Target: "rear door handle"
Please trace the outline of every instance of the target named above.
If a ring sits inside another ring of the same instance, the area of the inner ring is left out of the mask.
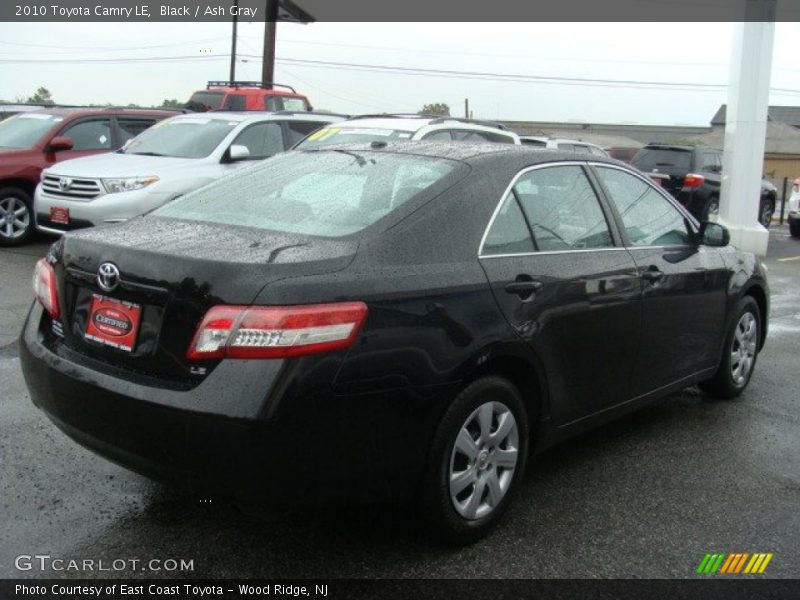
[[[651,265],[649,268],[641,273],[641,278],[647,281],[656,282],[664,277],[664,273],[654,265]]]
[[[530,298],[542,288],[542,282],[532,280],[527,276],[518,276],[515,281],[510,283],[505,286],[505,290],[507,293],[514,294],[525,300]]]

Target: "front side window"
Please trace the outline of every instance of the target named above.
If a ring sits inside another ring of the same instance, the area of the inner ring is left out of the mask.
[[[606,219],[597,197],[582,168],[576,165],[540,168],[527,172],[520,177],[512,190],[518,199],[532,229],[534,245],[538,251],[560,251],[610,247],[614,245]]]
[[[465,175],[469,170],[458,162],[442,159],[366,151],[327,150],[312,152],[293,152],[281,154],[187,194],[151,213],[156,216],[326,237],[338,237],[356,233],[377,221],[414,197],[426,202],[452,184],[454,171]],[[415,182],[419,183],[417,193],[400,195],[398,191]]]
[[[202,158],[210,155],[222,141],[239,123],[238,121],[229,121],[225,117],[213,118],[201,116],[171,118],[160,122],[145,131],[131,142],[125,149],[123,153],[156,156],[167,156],[181,158]]]
[[[243,130],[233,141],[233,145],[241,145],[247,147],[250,153],[249,159],[263,159],[271,156],[284,150],[283,143],[283,137],[280,124],[275,122],[265,122],[252,125]]]
[[[633,246],[687,245],[691,240],[691,228],[683,214],[652,186],[636,176],[618,169],[597,166],[596,169],[620,215],[628,238]]]
[[[96,119],[88,121],[83,121],[67,127],[60,135],[71,138],[74,144],[72,150],[98,150],[111,149],[110,119]]]

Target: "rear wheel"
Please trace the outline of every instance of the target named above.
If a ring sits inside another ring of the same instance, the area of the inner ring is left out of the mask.
[[[708,221],[710,217],[717,217],[719,213],[719,202],[718,198],[712,196],[707,202],[703,214],[703,220]]]
[[[487,535],[505,512],[523,474],[528,450],[528,426],[527,415],[518,390],[506,379],[488,375],[473,382],[459,394],[445,413],[435,435],[421,497],[421,506],[425,518],[435,536],[444,541],[456,544],[472,543]]]
[[[25,242],[32,236],[34,229],[34,220],[32,212],[32,200],[29,194],[22,189],[11,187],[0,189],[0,246],[10,246],[19,245]]]
[[[759,347],[761,327],[760,311],[757,303],[751,296],[745,296],[737,306],[736,316],[726,336],[722,359],[715,375],[709,380],[700,384],[701,388],[713,397],[728,399],[739,396],[747,386],[752,376],[756,363]]]
[[[773,200],[766,199],[762,204],[760,208],[759,215],[759,221],[761,225],[768,229],[770,227],[774,213],[775,208]]]

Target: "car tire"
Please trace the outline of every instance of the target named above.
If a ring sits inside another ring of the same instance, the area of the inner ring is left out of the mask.
[[[701,221],[708,221],[711,215],[718,215],[719,211],[719,200],[716,196],[711,196],[708,200],[703,210],[702,217]]]
[[[434,437],[420,496],[420,506],[424,520],[434,537],[446,543],[460,545],[474,543],[488,534],[497,524],[505,512],[523,476],[529,445],[528,416],[519,392],[511,382],[498,376],[485,376],[471,383],[458,394],[443,416]]]
[[[769,199],[760,204],[759,217],[759,223],[767,229],[769,229],[775,209],[775,202]]]
[[[35,228],[32,197],[22,189],[14,187],[0,188],[0,246],[13,246],[20,245],[28,241],[34,233]]]
[[[800,238],[800,220],[793,220],[789,222],[789,228],[790,236],[796,238]]]
[[[734,318],[728,328],[724,343],[722,357],[717,371],[711,379],[700,384],[701,389],[714,398],[731,399],[739,396],[747,387],[754,371],[758,355],[762,327],[760,311],[757,302],[750,296],[746,296],[739,301],[734,314]]]

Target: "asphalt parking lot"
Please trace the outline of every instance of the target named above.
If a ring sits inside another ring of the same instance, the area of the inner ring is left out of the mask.
[[[464,549],[442,548],[420,535],[413,513],[400,508],[352,509],[284,516],[269,522],[254,521],[224,503],[183,496],[99,458],[68,439],[31,405],[20,372],[16,337],[30,301],[30,273],[47,246],[44,241],[18,249],[0,249],[0,469],[0,577],[63,576],[72,577],[177,575],[126,569],[112,573],[18,571],[13,564],[17,555],[45,554],[66,559],[193,559],[194,571],[181,574],[194,577],[326,578],[331,577],[543,578],[548,577],[691,577],[706,552],[774,552],[766,577],[800,577],[800,371],[800,241],[790,239],[785,226],[772,229],[768,266],[772,291],[772,312],[769,338],[747,393],[737,401],[708,401],[697,389],[688,389],[652,407],[552,449],[533,462],[515,506],[505,523],[485,541]]]

